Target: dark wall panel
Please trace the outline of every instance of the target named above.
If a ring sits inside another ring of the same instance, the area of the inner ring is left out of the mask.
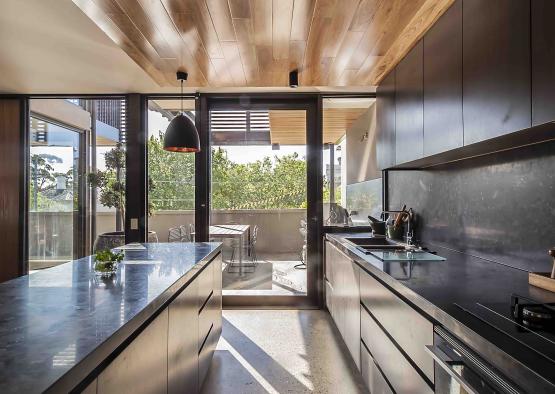
[[[413,208],[418,215],[417,237],[427,242],[445,246],[467,253],[531,271],[550,271],[551,260],[547,252],[555,243],[555,141],[448,164],[424,171],[389,171],[389,207],[395,209],[405,204]]]
[[[530,0],[463,0],[463,93],[464,145],[481,141],[511,132],[530,127],[531,123],[530,26]]]
[[[376,117],[377,121],[376,138],[376,156],[379,169],[387,168],[395,165],[395,70],[392,70],[382,81],[378,87],[376,93],[377,97],[376,102]]]
[[[0,99],[0,156],[2,160],[0,167],[0,237],[2,241],[2,257],[0,261],[0,283],[26,273],[26,258],[25,227],[27,210],[24,197],[27,157],[25,144],[26,138],[27,101],[23,99]]]
[[[463,146],[462,97],[462,0],[457,0],[430,29],[423,38],[424,48],[424,156],[435,154]]]
[[[555,11],[555,1],[551,0],[532,0],[531,5],[532,36],[531,39],[532,61],[532,121],[533,125],[541,124],[555,119],[555,25],[554,21]]]
[[[400,63],[396,66],[395,83],[395,129],[396,163],[399,164],[423,157],[423,44],[422,40],[417,43]]]

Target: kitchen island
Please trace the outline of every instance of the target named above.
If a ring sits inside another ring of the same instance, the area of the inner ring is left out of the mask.
[[[37,272],[0,284],[0,393],[72,392],[133,392],[140,386],[142,392],[194,392],[200,389],[221,331],[221,243],[162,243],[157,244],[144,244],[144,250],[125,251],[125,260],[119,264],[117,275],[107,279],[97,277],[93,269],[94,259],[87,257]]]

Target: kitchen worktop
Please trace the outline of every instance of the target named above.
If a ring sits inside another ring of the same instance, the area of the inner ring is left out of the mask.
[[[326,238],[350,257],[362,268],[375,276],[407,301],[458,337],[492,364],[505,366],[510,373],[511,378],[521,382],[538,382],[539,386],[555,389],[555,360],[545,358],[462,310],[458,305],[468,305],[478,303],[495,303],[506,304],[509,309],[511,294],[516,293],[523,296],[529,296],[543,302],[555,302],[555,294],[528,285],[528,272],[433,245],[424,245],[446,259],[445,261],[393,262],[384,262],[359,250],[344,238],[351,237],[369,237],[370,233],[326,234]],[[548,350],[547,354],[555,354],[555,343],[554,348]]]
[[[220,243],[161,243],[157,244],[143,244],[146,249],[138,251],[127,251],[124,261],[119,265],[117,275],[111,279],[101,279],[96,277],[93,270],[93,258],[87,257],[37,272],[0,284],[0,393],[20,392],[33,393],[48,390],[54,392],[67,392],[88,375],[104,361],[138,329],[152,318],[216,256],[221,248]]]

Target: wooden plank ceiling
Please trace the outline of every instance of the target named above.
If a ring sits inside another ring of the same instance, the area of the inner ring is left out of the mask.
[[[301,86],[359,86],[376,85],[455,0],[72,0],[76,5],[162,87],[176,86],[175,73],[179,68],[189,73],[188,86],[200,87],[257,86],[287,86],[289,70],[299,69]]]
[[[305,111],[297,110],[271,110],[269,113],[270,125],[271,143],[278,143],[282,145],[302,145],[306,144],[306,115]],[[346,132],[352,125],[368,108],[327,108],[323,110],[323,143],[335,143],[344,136]]]

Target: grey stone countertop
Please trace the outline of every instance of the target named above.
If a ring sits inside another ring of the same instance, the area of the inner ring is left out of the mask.
[[[370,255],[366,255],[346,240],[347,237],[369,237],[371,233],[336,233],[326,235],[326,239],[336,246],[350,257],[362,268],[373,275],[411,305],[429,317],[434,323],[442,326],[459,338],[488,361],[497,366],[501,366],[505,374],[532,392],[543,392],[555,389],[555,357],[555,344],[543,346],[541,355],[524,344],[504,335],[496,329],[466,312],[457,305],[465,306],[478,303],[503,305],[510,311],[510,300],[513,293],[530,297],[542,302],[555,302],[555,294],[528,284],[528,272],[433,245],[424,245],[446,259],[446,261],[426,261],[410,264],[406,262],[384,262]]]
[[[171,301],[221,249],[221,243],[154,243],[144,245],[147,249],[138,251],[127,251],[124,261],[119,265],[117,275],[110,279],[97,278],[94,273],[92,257],[87,257],[26,275],[0,284],[0,393],[69,392],[105,360],[138,329]]]

